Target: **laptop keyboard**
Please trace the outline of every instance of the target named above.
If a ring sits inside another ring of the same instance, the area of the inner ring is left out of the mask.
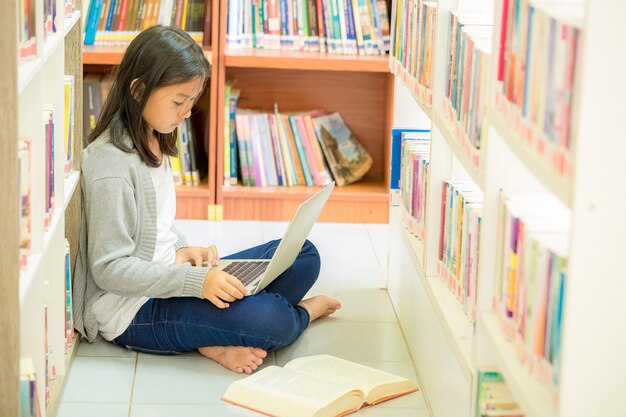
[[[223,270],[225,272],[236,277],[246,286],[262,274],[270,263],[267,261],[234,261],[227,265]]]

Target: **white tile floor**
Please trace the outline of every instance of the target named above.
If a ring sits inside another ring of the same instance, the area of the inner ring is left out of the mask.
[[[309,294],[324,293],[342,300],[343,308],[332,317],[314,322],[294,344],[267,357],[265,364],[283,364],[296,357],[320,353],[328,353],[411,378],[417,382],[410,358],[392,306],[385,290],[387,253],[387,225],[378,225],[317,223],[309,237],[319,249],[322,259],[321,276]],[[67,379],[56,417],[158,417],[261,416],[253,412],[224,403],[220,399],[229,383],[242,377],[194,353],[175,357],[165,357],[133,353],[102,341],[94,344],[81,343]],[[280,222],[229,221],[217,223],[189,220],[177,220],[177,227],[185,234],[192,245],[216,244],[221,254],[225,255],[281,236],[288,223]],[[359,412],[360,417],[430,417],[423,394],[419,391]]]

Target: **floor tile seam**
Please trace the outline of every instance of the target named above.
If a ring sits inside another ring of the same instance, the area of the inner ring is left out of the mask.
[[[138,353],[135,357],[135,364],[133,370],[133,379],[131,385],[131,394],[128,407],[128,412],[127,417],[131,417],[132,411],[132,407],[134,396],[134,391],[135,387],[137,370],[138,367],[139,357]]]

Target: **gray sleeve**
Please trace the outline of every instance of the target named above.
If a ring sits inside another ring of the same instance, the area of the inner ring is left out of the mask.
[[[173,225],[172,225],[171,229],[174,234],[178,237],[178,241],[174,244],[174,247],[176,251],[182,248],[188,247],[189,245],[187,241],[185,236]]]
[[[193,296],[201,298],[203,284],[208,268],[202,267],[194,267],[189,264],[177,265],[164,265],[148,261],[137,256],[138,250],[137,246],[145,242],[135,242],[133,238],[137,235],[139,222],[144,222],[138,216],[136,197],[132,186],[125,178],[109,177],[92,182],[87,193],[85,204],[88,232],[88,261],[92,275],[97,285],[104,290],[121,296],[142,296],[158,298],[165,298],[177,296]],[[143,235],[143,239],[151,237]]]

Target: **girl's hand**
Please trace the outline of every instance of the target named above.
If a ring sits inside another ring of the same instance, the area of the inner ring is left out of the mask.
[[[202,296],[211,302],[217,307],[222,309],[229,307],[228,303],[242,298],[248,294],[247,290],[243,284],[235,277],[225,272],[218,270],[211,270],[207,273],[202,290]]]
[[[175,265],[182,264],[188,262],[195,266],[202,266],[206,262],[208,266],[216,266],[219,262],[218,252],[216,246],[212,245],[207,247],[197,247],[199,246],[181,248],[176,252]]]

